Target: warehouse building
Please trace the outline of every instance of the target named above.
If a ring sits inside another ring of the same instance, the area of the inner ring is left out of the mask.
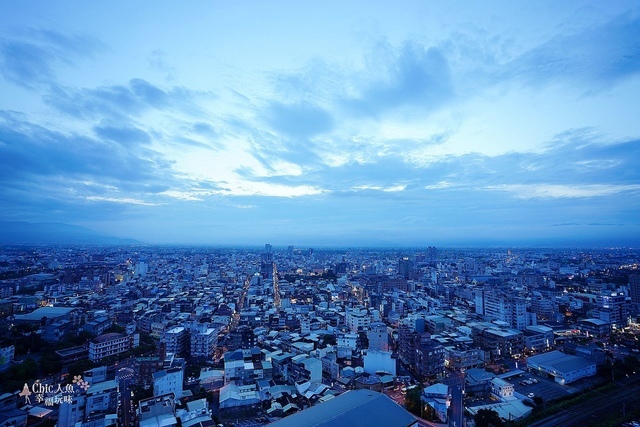
[[[591,376],[596,374],[596,364],[594,361],[578,356],[567,355],[559,351],[553,351],[546,353],[529,357],[527,363],[529,370],[538,372],[541,375],[545,375],[556,380],[555,381],[561,384],[568,384],[582,378]]]

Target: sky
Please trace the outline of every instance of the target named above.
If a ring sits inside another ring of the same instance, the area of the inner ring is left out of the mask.
[[[0,221],[61,222],[147,243],[402,246],[530,245],[543,246],[640,246],[640,4],[636,1],[233,1],[40,1],[0,3]]]

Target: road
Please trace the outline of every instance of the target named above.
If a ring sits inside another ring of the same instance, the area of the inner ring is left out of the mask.
[[[449,419],[449,427],[463,427],[464,410],[463,399],[463,390],[461,384],[457,384],[450,387],[451,399],[451,413]]]
[[[122,422],[121,425],[124,427],[132,427],[133,410],[133,406],[131,398],[131,386],[134,376],[132,371],[126,367],[118,371],[118,379],[120,395],[120,414]]]

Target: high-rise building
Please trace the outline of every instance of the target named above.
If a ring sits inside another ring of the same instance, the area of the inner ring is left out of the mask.
[[[388,332],[387,327],[384,323],[377,322],[372,324],[371,323],[371,328],[367,335],[368,340],[369,344],[368,348],[371,350],[389,351],[389,336]]]
[[[597,300],[597,307],[594,311],[594,316],[608,323],[612,326],[619,327],[625,327],[628,323],[628,312],[625,294],[622,292],[612,292],[610,291],[599,294]]]
[[[411,260],[407,257],[402,257],[398,262],[398,266],[397,271],[398,275],[404,278],[405,279],[409,279],[412,277],[413,269],[413,261]]]
[[[269,279],[273,277],[273,254],[272,245],[268,244],[265,244],[265,251],[261,255],[261,267],[260,271],[262,278]]]
[[[431,264],[434,263],[435,263],[437,255],[437,251],[435,247],[431,246],[427,247],[427,255],[426,253],[427,262]]]
[[[629,295],[633,304],[640,304],[640,274],[629,275]]]
[[[212,357],[216,349],[217,343],[218,329],[210,327],[206,324],[199,324],[191,330],[190,337],[190,356],[193,358],[201,358],[208,359]]]
[[[183,357],[187,355],[187,351],[189,348],[189,335],[187,330],[182,326],[176,326],[164,332],[161,341],[165,346],[165,352],[170,353],[177,354]]]
[[[497,320],[508,323],[511,328],[522,330],[530,323],[527,315],[526,306],[526,301],[524,298],[497,291],[486,291],[481,295],[483,296],[482,307],[484,316],[491,320]],[[479,307],[476,301],[476,309]],[[476,299],[479,297],[476,294]]]

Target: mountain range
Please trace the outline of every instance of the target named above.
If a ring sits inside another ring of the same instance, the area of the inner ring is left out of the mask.
[[[10,222],[0,221],[0,244],[109,244],[136,244],[141,242],[131,239],[121,238],[98,232],[84,227],[60,223],[40,223],[18,222]]]

